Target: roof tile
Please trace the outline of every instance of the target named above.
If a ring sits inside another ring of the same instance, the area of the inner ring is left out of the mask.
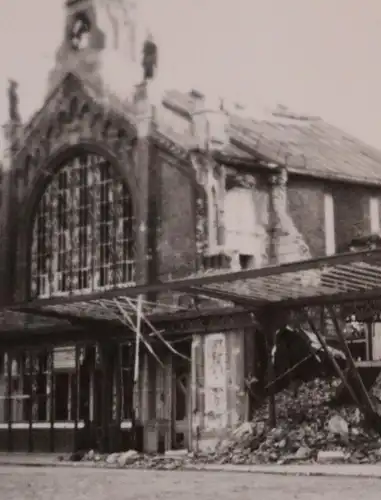
[[[231,154],[238,153],[237,149],[241,149],[246,152],[251,151],[253,157],[258,156],[274,162],[286,164],[291,172],[324,178],[353,181],[374,184],[381,184],[381,151],[371,146],[317,117],[298,116],[282,109],[282,112],[268,113],[268,119],[257,120],[254,115],[251,119],[233,112],[230,114],[231,140],[235,147]],[[194,107],[191,96],[174,90],[167,92],[166,101],[183,110],[190,113]]]

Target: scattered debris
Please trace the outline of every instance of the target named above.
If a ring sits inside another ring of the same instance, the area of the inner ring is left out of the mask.
[[[362,420],[356,407],[352,406],[335,407],[331,401],[340,383],[337,379],[328,380],[314,379],[316,380],[300,384],[296,399],[294,391],[287,389],[276,395],[277,420],[277,427],[273,429],[268,428],[268,408],[267,404],[257,411],[250,427],[243,424],[246,432],[237,431],[233,433],[228,443],[227,439],[214,455],[214,459],[220,463],[281,463],[310,460],[315,461],[320,451],[343,451],[345,455],[345,461],[353,463],[362,463],[365,456],[368,462],[373,463],[379,461],[378,450],[381,450],[381,440],[379,434],[374,430],[365,428]]]
[[[333,415],[328,422],[328,432],[335,436],[340,436],[347,445],[349,441],[348,434],[349,436],[349,430],[348,423],[339,415]],[[358,434],[357,428],[355,433]]]
[[[319,451],[317,455],[317,462],[320,463],[341,463],[345,462],[346,458],[347,458],[345,453],[341,450],[335,450],[333,451]]]
[[[133,463],[138,459],[139,455],[139,453],[135,450],[129,450],[126,452],[124,452],[119,455],[117,460],[120,467],[123,467],[129,464]]]
[[[244,422],[232,432],[230,438],[222,440],[213,453],[195,453],[184,450],[169,451],[162,455],[151,455],[141,454],[134,450],[102,456],[92,450],[85,455],[83,460],[90,460],[121,467],[145,468],[171,470],[183,468],[187,465],[195,465],[204,463],[227,464],[258,464],[275,463],[279,464],[315,462],[324,463],[353,463],[357,464],[381,462],[381,438],[375,430],[367,428],[357,408],[353,406],[335,406],[332,400],[340,381],[336,379],[328,380],[317,379],[301,384],[296,398],[293,390],[287,389],[276,395],[277,417],[277,426],[272,429],[268,427],[268,408],[267,403],[258,409],[252,422]]]
[[[106,462],[111,465],[117,463],[120,456],[118,453],[113,453],[109,455],[108,455],[106,459]]]

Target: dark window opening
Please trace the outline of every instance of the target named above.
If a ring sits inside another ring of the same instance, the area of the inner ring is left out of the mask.
[[[252,255],[243,254],[239,254],[239,260],[240,268],[243,270],[254,268],[254,256]]]

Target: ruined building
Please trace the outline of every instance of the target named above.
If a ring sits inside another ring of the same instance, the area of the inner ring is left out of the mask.
[[[45,102],[28,123],[23,123],[18,111],[17,85],[11,82],[9,92],[10,114],[5,129],[6,147],[2,164],[0,211],[0,296],[2,308],[0,323],[0,449],[59,451],[77,446],[83,428],[92,427],[95,441],[104,449],[128,448],[134,426],[140,428],[140,444],[146,451],[183,446],[191,448],[212,446],[216,438],[248,416],[245,379],[256,371],[255,316],[222,297],[211,299],[187,290],[173,294],[155,290],[136,298],[126,296],[124,290],[140,285],[211,273],[213,269],[249,269],[331,254],[361,234],[380,231],[381,153],[315,117],[296,115],[282,107],[260,119],[244,117],[237,108],[211,103],[200,89],[187,92],[161,88],[159,50],[152,36],[139,38],[132,1],[71,0],[66,3],[66,20],[54,67],[49,76]]]

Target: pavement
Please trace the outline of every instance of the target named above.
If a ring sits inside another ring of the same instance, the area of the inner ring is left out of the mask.
[[[186,463],[182,470],[186,471],[238,473],[267,474],[273,475],[296,476],[308,476],[347,477],[381,479],[381,464],[363,464],[359,465],[349,464],[315,464],[290,465],[255,465],[205,464],[195,465]],[[18,453],[0,453],[0,466],[27,467],[52,467],[86,469],[115,469],[119,467],[106,464],[103,462],[75,462],[58,460],[60,455],[56,454]],[[122,469],[128,470],[128,466]]]
[[[170,471],[118,469],[111,470],[80,467],[20,467],[12,465],[0,468],[0,498],[6,500],[54,500],[138,500],[192,500],[196,498],[202,500],[231,500],[236,497],[242,500],[251,500],[255,498],[267,500],[357,500],[365,496],[367,500],[380,500],[380,480],[371,478],[293,476],[261,474],[243,474],[235,472],[213,473],[202,471]]]

